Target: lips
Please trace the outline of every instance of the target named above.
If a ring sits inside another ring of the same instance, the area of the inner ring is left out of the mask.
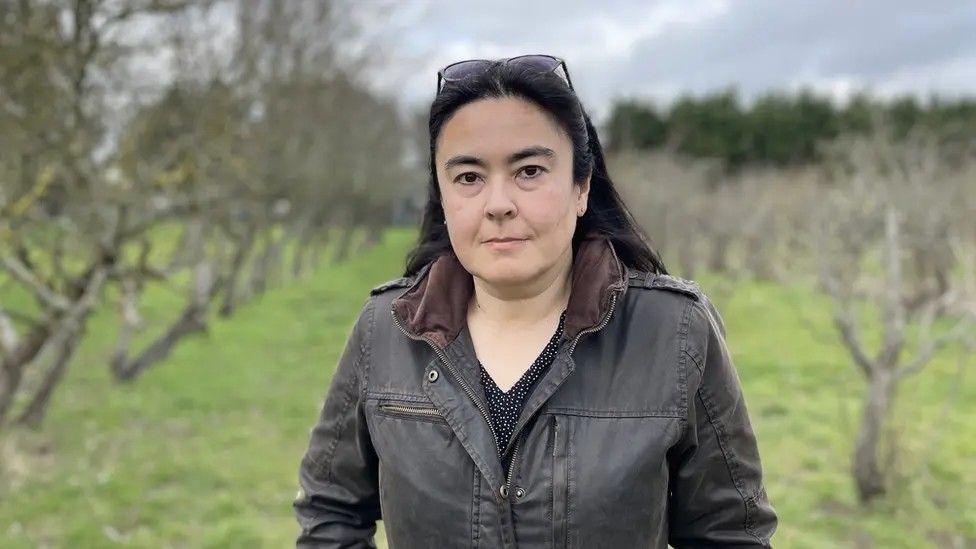
[[[489,240],[484,243],[485,246],[492,251],[501,253],[514,252],[523,248],[523,246],[527,239],[492,239],[494,240]]]
[[[522,237],[503,237],[501,238],[493,238],[485,241],[486,243],[495,242],[511,242],[525,240],[528,238]]]

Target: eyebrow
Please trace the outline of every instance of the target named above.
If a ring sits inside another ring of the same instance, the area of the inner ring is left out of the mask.
[[[507,159],[508,164],[513,164],[523,159],[535,156],[540,156],[552,159],[557,155],[552,149],[539,145],[524,148],[509,155]],[[445,170],[448,170],[455,166],[472,164],[483,168],[487,168],[487,163],[482,159],[478,157],[469,155],[458,155],[448,159],[445,163]]]

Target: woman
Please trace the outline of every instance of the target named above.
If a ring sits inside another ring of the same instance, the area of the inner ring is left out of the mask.
[[[320,547],[372,547],[377,520],[382,518],[391,547],[694,547],[709,546],[768,547],[778,520],[764,489],[759,453],[737,374],[727,350],[723,320],[696,283],[669,276],[659,256],[651,249],[609,179],[597,133],[574,92],[564,62],[551,56],[524,56],[499,61],[455,63],[438,72],[438,91],[430,112],[431,173],[419,244],[410,254],[404,276],[371,289],[344,349],[300,469],[300,490],[294,506],[302,530],[296,545]]]

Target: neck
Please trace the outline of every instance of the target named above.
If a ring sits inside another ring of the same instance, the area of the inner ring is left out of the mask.
[[[502,327],[506,330],[535,326],[560,314],[567,306],[572,288],[571,280],[572,262],[572,249],[571,246],[555,265],[532,280],[515,286],[498,286],[476,276],[472,277],[474,288],[468,310],[468,319],[474,318],[487,325]]]

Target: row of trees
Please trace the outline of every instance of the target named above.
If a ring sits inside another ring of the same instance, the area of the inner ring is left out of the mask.
[[[333,2],[254,0],[195,1],[177,0],[79,0],[75,2],[0,2],[0,221],[0,424],[38,425],[84,334],[94,310],[118,311],[118,340],[106,362],[117,381],[131,380],[168,355],[185,336],[205,330],[211,312],[232,315],[240,303],[278,281],[307,274],[327,245],[337,260],[378,239],[410,174],[402,162],[406,132],[393,105],[371,95],[336,56],[343,14]],[[140,309],[147,288],[163,288],[184,297],[179,312],[162,323],[146,324]],[[158,51],[168,51],[174,76],[158,84],[139,71],[147,59],[159,59]],[[219,33],[230,26],[237,31],[229,43]],[[364,67],[370,60],[357,59],[350,64]]]
[[[861,500],[870,501],[889,490],[894,476],[882,449],[897,448],[897,434],[889,430],[890,413],[898,387],[924,368],[944,347],[962,345],[971,354],[976,352],[976,189],[976,148],[946,148],[937,135],[919,128],[896,140],[891,130],[839,138],[818,149],[823,161],[816,165],[787,169],[749,168],[731,175],[717,166],[667,154],[627,151],[612,157],[616,176],[637,218],[666,256],[673,272],[693,279],[700,271],[722,272],[730,282],[742,277],[787,283],[811,283],[833,304],[834,337],[849,353],[852,363],[866,380],[861,422],[852,459],[852,471]],[[807,318],[807,312],[797,309],[798,318]]]
[[[760,96],[749,106],[742,105],[735,87],[699,97],[684,95],[664,110],[647,102],[636,100],[619,101],[614,104],[606,126],[607,140],[612,149],[666,149],[691,156],[720,159],[726,167],[735,169],[747,164],[762,164],[784,166],[813,162],[822,159],[819,144],[845,134],[867,135],[883,127],[892,132],[896,140],[904,139],[913,128],[927,128],[946,140],[960,142],[976,139],[976,100],[968,98],[949,100],[935,98],[925,105],[912,95],[889,102],[858,93],[844,106],[838,106],[826,97],[820,97],[808,90],[793,94],[770,92]]]

